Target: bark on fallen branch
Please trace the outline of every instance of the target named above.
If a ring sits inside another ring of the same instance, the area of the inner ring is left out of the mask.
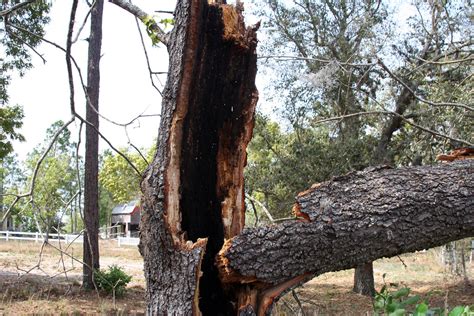
[[[294,209],[298,216],[306,219],[302,222],[294,222],[245,230],[239,235],[226,242],[217,259],[220,266],[221,278],[227,282],[249,282],[265,286],[281,284],[298,276],[309,273],[313,276],[327,272],[351,268],[381,258],[438,246],[457,239],[474,236],[474,159],[430,166],[393,169],[382,167],[352,173],[315,186],[299,195]]]

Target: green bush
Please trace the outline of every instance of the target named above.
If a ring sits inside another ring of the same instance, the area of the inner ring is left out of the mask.
[[[391,292],[385,283],[380,292],[376,292],[373,302],[374,315],[377,316],[381,315],[396,316],[412,315],[415,316],[442,316],[446,315],[451,316],[474,316],[474,306],[458,306],[449,311],[443,309],[438,307],[430,307],[426,301],[422,300],[420,296],[416,295],[410,296],[410,288],[406,287],[398,288],[398,285],[390,283],[389,286],[396,288]]]
[[[97,286],[99,290],[103,290],[110,294],[115,294],[115,296],[120,297],[125,293],[127,284],[131,281],[132,277],[125,273],[122,268],[116,265],[108,266],[108,270],[97,270],[94,275],[94,279]]]

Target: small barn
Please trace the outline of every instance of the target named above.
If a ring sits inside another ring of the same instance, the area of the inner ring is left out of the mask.
[[[125,233],[125,236],[134,236],[138,235],[140,218],[141,214],[141,206],[139,200],[135,200],[128,203],[124,204],[117,205],[112,211],[112,218],[111,222],[113,227],[120,228],[115,231],[117,232],[121,231]]]

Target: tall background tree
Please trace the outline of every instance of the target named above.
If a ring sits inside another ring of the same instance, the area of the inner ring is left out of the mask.
[[[139,200],[141,195],[140,188],[141,174],[137,173],[131,166],[122,156],[107,150],[100,156],[101,160],[99,173],[100,207],[100,224],[101,226],[110,224],[112,209],[119,204],[127,203],[135,199]],[[143,173],[148,165],[148,162],[152,160],[153,155],[156,150],[156,146],[152,146],[148,149],[143,149],[139,152],[134,148],[120,148],[120,152],[126,156],[133,164],[137,168],[140,173]]]
[[[26,179],[18,158],[14,152],[0,159],[0,220],[2,220],[0,227],[1,230],[8,230],[10,227],[15,226],[16,216],[21,210],[18,206],[3,220],[4,217],[9,206],[13,201],[14,198],[12,194],[20,191],[24,184]]]
[[[48,153],[43,159],[42,163],[38,167],[38,161],[42,156],[46,148],[51,142],[54,135],[64,124],[62,121],[57,121],[47,129],[44,141],[36,146],[29,154],[25,162],[25,167],[27,175],[27,181],[24,183],[25,187],[31,185],[32,178],[37,177],[34,183],[33,198],[25,201],[24,211],[20,215],[24,225],[29,231],[38,231],[44,233],[61,233],[66,220],[66,216],[70,216],[70,210],[77,195],[80,190],[76,176],[75,145],[71,140],[71,132],[68,130],[63,131]]]
[[[287,216],[296,193],[313,183],[328,179],[332,176],[378,164],[401,165],[433,163],[437,154],[448,151],[459,146],[472,144],[472,67],[472,33],[466,1],[414,1],[410,7],[413,13],[408,19],[397,24],[396,19],[405,14],[388,1],[362,1],[302,0],[286,1],[270,0],[257,3],[268,39],[261,50],[261,64],[277,77],[268,84],[267,89],[273,92],[273,101],[282,106],[279,110],[283,142],[272,136],[276,128],[268,118],[257,119],[256,135],[249,146],[248,190],[276,215]],[[356,270],[355,291],[366,294],[373,294],[372,266],[368,264]],[[254,151],[268,152],[272,158],[251,160],[262,155]],[[271,170],[267,175],[262,170]]]
[[[83,286],[90,289],[94,288],[93,273],[95,269],[99,269],[99,245],[98,241],[99,225],[99,188],[98,183],[99,151],[99,137],[98,133],[99,125],[99,101],[100,79],[100,65],[102,38],[102,32],[103,0],[94,1],[91,11],[91,29],[89,37],[88,66],[87,71],[86,120],[90,123],[86,125],[86,131],[84,185],[84,223],[85,229],[84,236],[83,259],[84,263],[83,270]]]

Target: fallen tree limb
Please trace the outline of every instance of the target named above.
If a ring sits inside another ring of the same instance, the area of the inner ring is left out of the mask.
[[[393,169],[382,167],[352,173],[315,186],[299,195],[293,211],[303,220],[246,230],[226,242],[217,259],[223,281],[231,283],[243,282],[257,284],[265,288],[274,287],[306,274],[300,283],[314,276],[327,272],[351,268],[376,259],[429,248],[474,235],[474,159],[430,166]]]
[[[164,90],[157,151],[141,183],[143,194],[140,251],[144,258],[147,310],[147,315],[236,315],[267,314],[274,302],[286,291],[318,274],[347,268],[382,257],[434,246],[474,234],[472,162],[423,168],[380,169],[351,174],[320,185],[299,196],[294,210],[302,221],[242,231],[245,221],[244,185],[243,172],[246,161],[246,147],[251,137],[258,94],[255,85],[257,32],[258,26],[244,27],[241,4],[234,7],[224,1],[178,0],[175,15],[175,26],[166,38],[170,59],[167,83]]]

